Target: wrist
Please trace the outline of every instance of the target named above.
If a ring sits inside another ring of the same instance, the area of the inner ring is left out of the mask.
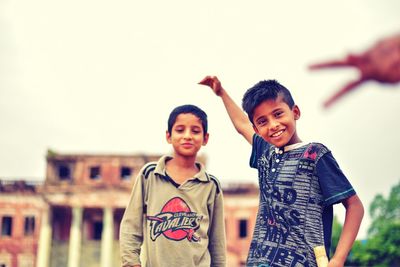
[[[226,92],[222,86],[221,87],[217,89],[215,93],[216,93],[217,96],[222,97],[226,94]]]
[[[334,254],[332,258],[329,260],[331,261],[341,265],[342,266],[343,266],[346,260],[346,257],[341,256]]]

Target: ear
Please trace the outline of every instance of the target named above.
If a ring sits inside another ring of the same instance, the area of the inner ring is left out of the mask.
[[[257,128],[253,123],[252,126],[254,130],[258,135],[259,133],[259,132]]]
[[[297,120],[300,118],[301,113],[299,107],[296,105],[294,105],[292,109],[294,115],[294,119]]]
[[[209,137],[209,133],[208,133],[204,135],[203,146],[204,146],[208,143]]]
[[[171,136],[169,132],[168,131],[167,129],[166,134],[166,140],[170,145],[171,143]]]

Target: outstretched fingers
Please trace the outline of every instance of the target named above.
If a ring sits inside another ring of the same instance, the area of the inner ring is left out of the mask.
[[[309,69],[314,70],[328,68],[346,67],[350,67],[353,66],[347,59],[345,60],[336,60],[328,61],[320,63],[310,65],[309,68]]]
[[[364,82],[364,79],[360,78],[359,80],[353,81],[349,83],[345,86],[339,91],[324,102],[324,107],[327,108],[329,107],[340,98],[341,98],[346,94],[350,92],[350,91],[354,89],[358,86],[363,82]]]

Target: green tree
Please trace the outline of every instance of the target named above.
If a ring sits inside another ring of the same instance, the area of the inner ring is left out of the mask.
[[[369,211],[371,216],[372,222],[368,232],[367,241],[364,243],[358,241],[354,244],[350,257],[352,265],[361,266],[388,267],[400,266],[400,182],[395,186],[393,187],[387,199],[386,199],[380,194],[376,196],[371,204]]]

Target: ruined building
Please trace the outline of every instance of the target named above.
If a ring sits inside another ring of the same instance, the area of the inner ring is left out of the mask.
[[[119,266],[119,225],[129,198],[134,179],[143,165],[149,161],[156,161],[160,155],[97,155],[48,153],[47,160],[46,179],[40,184],[18,181],[9,181],[1,180],[0,189],[0,267],[101,267]],[[226,225],[228,267],[243,266],[246,258],[258,206],[258,194],[255,186],[247,184],[223,184]]]

